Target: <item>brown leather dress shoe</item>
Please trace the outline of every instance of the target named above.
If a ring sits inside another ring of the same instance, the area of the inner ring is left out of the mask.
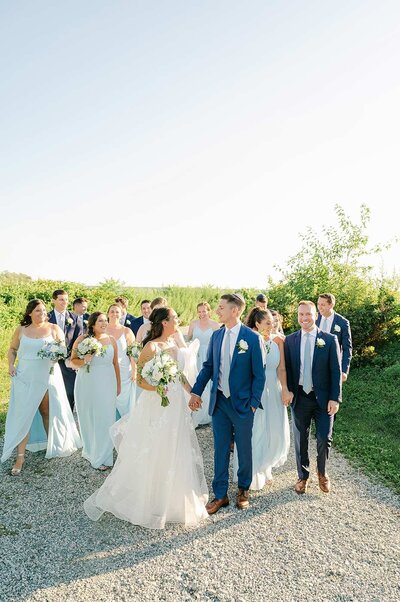
[[[331,484],[328,475],[324,475],[318,472],[319,487],[321,491],[325,493],[329,493],[331,488]]]
[[[307,490],[308,486],[308,480],[304,479],[298,479],[297,483],[295,484],[295,488],[294,488],[297,494],[305,494]]]
[[[237,495],[237,500],[236,504],[237,508],[242,509],[248,508],[249,506],[249,490],[239,489]]]
[[[229,499],[226,495],[224,498],[220,499],[216,499],[216,498],[206,504],[206,509],[209,515],[211,515],[219,511],[221,507],[225,507],[229,505]]]

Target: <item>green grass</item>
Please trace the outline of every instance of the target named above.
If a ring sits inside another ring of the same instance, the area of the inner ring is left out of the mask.
[[[343,401],[335,423],[334,444],[353,464],[361,469],[367,474],[378,477],[385,484],[392,488],[395,492],[400,493],[400,342],[384,350],[382,356],[386,360],[381,364],[387,364],[392,357],[393,364],[385,367],[371,366],[351,369],[349,379],[343,388]]]

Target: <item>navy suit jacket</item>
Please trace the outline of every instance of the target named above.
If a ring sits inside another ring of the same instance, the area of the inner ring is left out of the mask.
[[[246,326],[241,325],[232,359],[229,378],[229,382],[232,404],[239,415],[245,416],[250,410],[250,405],[254,408],[261,407],[261,397],[265,382],[265,372],[259,335]],[[209,345],[206,359],[193,387],[192,393],[201,396],[208,382],[212,378],[212,383],[210,395],[209,414],[213,414],[216,405],[221,357],[221,350],[225,332],[225,328],[221,328],[213,332]],[[239,353],[238,344],[242,339],[248,343],[248,351]]]
[[[326,409],[329,400],[341,402],[341,377],[340,352],[337,338],[333,335],[323,332],[318,328],[316,340],[321,338],[326,344],[321,347],[315,346],[313,357],[312,370],[312,376],[313,388],[317,401],[322,408]],[[296,404],[300,377],[300,359],[301,329],[287,336],[284,343],[285,358],[288,388],[294,395],[293,406]]]
[[[136,317],[130,314],[128,312],[125,317],[124,327],[125,326],[129,328],[133,331],[133,322],[135,321]]]
[[[65,341],[68,351],[71,352],[72,347],[75,341],[80,334],[80,330],[79,325],[77,321],[77,315],[74,313],[66,310],[66,317],[64,329]],[[48,320],[50,323],[57,324],[57,322],[54,309],[48,313]],[[67,323],[71,319],[71,324]]]
[[[334,316],[330,333],[337,337],[342,356],[341,359],[342,373],[347,374],[349,373],[351,359],[352,357],[352,339],[350,325],[349,321],[344,317],[334,311]],[[319,328],[321,322],[322,316],[318,315],[316,322],[316,324]]]
[[[136,337],[138,331],[140,327],[144,322],[144,320],[143,316],[139,316],[141,317],[136,318],[133,320],[131,329]]]

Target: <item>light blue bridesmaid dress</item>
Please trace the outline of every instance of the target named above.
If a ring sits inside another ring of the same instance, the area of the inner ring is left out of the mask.
[[[117,419],[129,413],[136,399],[136,383],[131,381],[132,369],[130,359],[126,354],[127,346],[127,342],[124,334],[117,339],[118,356],[118,361],[120,369],[121,383],[121,393],[118,395],[116,403],[117,411]]]
[[[277,374],[277,369],[280,362],[280,349],[275,341],[271,340],[265,343],[266,353],[266,381],[261,401],[263,409],[257,409],[254,418],[252,441],[253,463],[253,478],[249,489],[258,490],[263,488],[266,482],[272,479],[272,468],[278,467],[286,463],[290,444],[290,433],[287,409],[281,402],[281,386]],[[234,478],[237,482],[237,470],[238,466],[236,449],[235,445],[234,462]]]
[[[34,452],[46,449],[46,458],[70,455],[82,446],[80,439],[67,397],[61,371],[58,364],[54,364],[54,373],[50,375],[51,362],[46,359],[39,358],[37,354],[45,342],[50,342],[54,340],[52,335],[38,339],[31,338],[22,334],[18,351],[18,363],[16,369],[16,374],[12,379],[10,401],[6,421],[4,446],[1,461],[5,461],[11,456],[12,452],[29,432],[30,435],[26,450]],[[47,437],[40,413],[38,408],[47,390],[49,394],[49,432]]]
[[[106,347],[106,353],[102,356],[94,356],[90,363],[90,369],[88,373],[86,364],[80,368],[76,378],[74,395],[81,437],[83,445],[82,456],[89,461],[94,468],[98,468],[102,465],[113,466],[113,445],[109,431],[116,419],[117,382],[113,364],[114,350],[111,344]]]
[[[197,365],[198,373],[201,369],[204,361],[205,361],[210,340],[214,330],[211,328],[204,330],[194,325],[192,338],[193,340],[197,339],[200,344],[197,356]],[[209,382],[206,387],[202,395],[202,406],[199,410],[192,413],[193,426],[209,424],[211,421],[211,417],[208,412],[210,395],[211,382]]]

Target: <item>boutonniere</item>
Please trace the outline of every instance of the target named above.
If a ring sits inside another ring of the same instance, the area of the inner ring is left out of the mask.
[[[130,320],[126,320],[125,323],[125,324],[129,326],[130,324],[131,326],[131,321]]]
[[[334,327],[334,331],[336,332],[340,332],[341,331],[341,327],[339,325],[335,325]]]
[[[236,347],[237,347],[239,351],[238,352],[239,354],[244,353],[248,351],[248,344],[245,340],[241,339],[237,344]]]
[[[66,323],[69,327],[70,326],[73,324],[73,321],[70,317],[66,319]]]
[[[316,346],[319,348],[323,348],[326,344],[326,342],[321,338],[317,338],[316,341]]]
[[[88,320],[86,319],[85,320],[84,318],[83,323],[85,326],[88,324]]]

